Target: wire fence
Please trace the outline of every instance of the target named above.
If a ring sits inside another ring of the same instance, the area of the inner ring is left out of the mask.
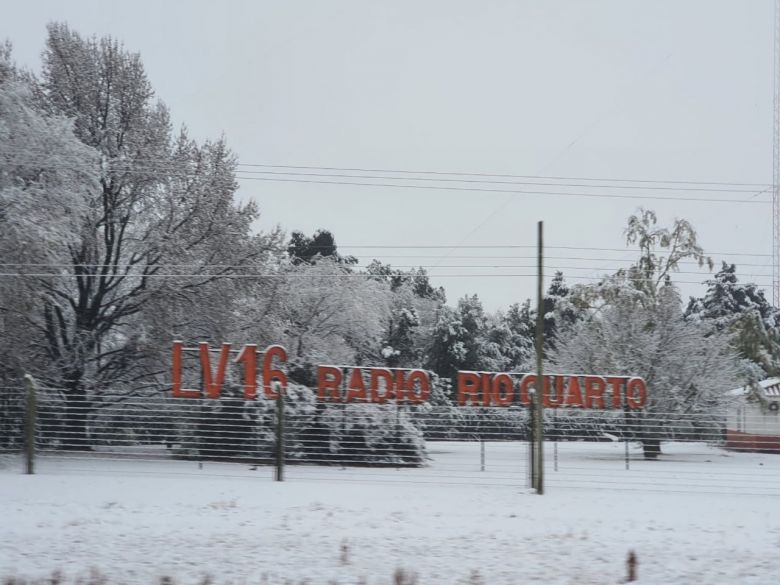
[[[530,420],[528,409],[518,406],[505,408],[472,406],[341,403],[320,403],[313,389],[291,385],[283,401],[260,398],[252,401],[227,396],[220,399],[179,399],[168,396],[114,397],[97,401],[65,399],[61,394],[43,391],[39,394],[35,424],[35,458],[38,471],[174,474],[203,474],[238,475],[267,471],[268,478],[461,484],[507,485],[528,488]],[[546,409],[544,415],[544,468],[547,488],[780,494],[780,415],[774,401],[765,404],[744,402],[715,413],[674,413],[618,410]],[[24,401],[16,401],[0,420],[0,448],[10,455],[22,452]]]

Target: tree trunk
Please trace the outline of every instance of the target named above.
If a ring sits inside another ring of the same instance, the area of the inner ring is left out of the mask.
[[[651,439],[647,438],[642,440],[644,459],[655,459],[661,454],[660,439]]]
[[[62,435],[62,447],[64,450],[77,451],[88,451],[93,449],[87,431],[87,422],[90,406],[87,399],[86,391],[78,385],[74,383],[65,394],[65,410],[64,423]]]
[[[662,454],[661,447],[661,442],[664,435],[663,429],[658,420],[658,415],[651,413],[640,413],[642,414],[627,415],[626,422],[626,432],[636,440],[642,444],[644,458],[651,460],[657,459]]]

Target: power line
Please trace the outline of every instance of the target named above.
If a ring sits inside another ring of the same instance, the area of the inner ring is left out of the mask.
[[[98,263],[76,263],[72,262],[50,263],[41,263],[27,262],[25,263],[0,263],[0,266],[9,267],[78,267],[101,268],[109,267],[120,268],[144,267],[143,265],[117,262],[108,264]],[[234,269],[250,267],[254,265],[248,264],[202,263],[188,264],[161,262],[153,265],[172,268],[230,268]],[[636,263],[636,259],[606,258],[600,258],[581,256],[556,256],[548,255],[547,260],[554,260],[626,263]],[[494,260],[498,259],[509,260],[526,260],[533,259],[533,256],[491,256],[477,255],[473,256],[453,255],[449,259],[472,260]],[[382,258],[417,259],[439,259],[440,255],[406,255],[390,256],[382,254]],[[754,267],[769,267],[768,263],[739,263],[739,267],[749,266]],[[678,264],[685,265],[698,265],[696,261],[683,260]],[[377,260],[373,255],[358,256],[350,255],[350,257]],[[421,267],[419,262],[404,266],[413,268]],[[394,264],[383,265],[392,268],[400,268],[403,265]],[[372,262],[362,262],[359,266],[370,267]]]
[[[726,189],[718,187],[707,188],[703,187],[644,185],[629,185],[545,182],[531,181],[519,181],[426,177],[415,177],[411,178],[382,175],[331,173],[311,173],[264,171],[251,171],[239,170],[241,174],[281,175],[294,177],[349,178],[379,180],[419,181],[513,185],[544,186],[555,187],[582,187],[586,188],[652,190],[691,192],[753,193],[754,197],[770,190],[772,186],[768,186],[757,192],[755,188],[747,189]]]
[[[676,197],[653,195],[636,195],[571,192],[549,192],[469,187],[380,183],[376,183],[352,181],[328,181],[312,179],[302,179],[262,177],[251,177],[237,176],[237,180],[246,180],[306,184],[349,186],[381,187],[386,188],[443,191],[494,193],[501,193],[523,195],[563,197],[571,197],[642,200],[666,200],[678,202],[700,202],[723,203],[752,204],[771,205],[771,201],[748,199],[705,198],[701,197]]]
[[[517,179],[541,181],[583,181],[594,182],[635,183],[647,185],[695,185],[700,186],[772,188],[773,183],[686,180],[638,179],[628,178],[534,175],[499,173],[401,169],[351,167],[252,163],[237,161],[234,166],[239,167],[312,171],[370,173],[384,173],[406,175],[427,175],[437,177],[463,177],[489,179],[485,182],[492,182],[492,179]],[[18,154],[29,155],[33,161],[45,162],[54,159],[84,160],[80,154],[59,153],[53,154],[48,148],[29,147],[0,150],[0,155]],[[134,160],[124,161],[117,168],[133,169],[138,167],[153,168],[177,168],[182,166],[175,161],[164,161],[148,158],[139,158]],[[104,162],[117,163],[117,159],[103,157]],[[238,172],[269,172],[273,171],[242,171]],[[751,192],[755,189],[747,189],[743,192]],[[306,174],[296,172],[284,174]],[[442,182],[449,179],[441,178]]]
[[[364,273],[339,273],[321,274],[293,273],[271,274],[166,274],[154,273],[156,274],[122,274],[117,278],[126,279],[136,278],[151,279],[188,279],[217,278],[226,280],[235,279],[308,279],[312,280],[323,279],[352,279],[357,278],[376,279],[379,275]],[[475,279],[494,278],[537,278],[537,273],[518,273],[498,274],[494,273],[478,274],[470,274],[460,273],[427,275],[436,279],[447,278],[471,278]],[[73,273],[41,273],[1,272],[0,277],[27,278],[85,278],[99,275],[89,275]],[[601,281],[613,275],[589,276],[566,275],[567,279]],[[673,280],[673,284],[704,284],[704,281]],[[643,277],[635,277],[621,276],[624,281],[644,281],[651,280]],[[771,286],[771,283],[749,283],[762,287]],[[546,276],[545,281],[551,281],[554,276]]]
[[[475,269],[492,270],[526,268],[531,269],[536,268],[536,264],[452,264],[440,265],[410,264],[408,265],[395,265],[394,269]],[[135,265],[119,264],[115,265],[95,264],[0,264],[5,269],[14,268],[68,268],[99,269],[108,267],[118,269],[139,267]],[[581,270],[598,271],[609,271],[616,272],[626,267],[584,265],[580,266],[545,265],[545,269],[557,271]],[[224,269],[239,270],[251,268],[247,265],[193,265],[159,264],[154,267],[170,269],[181,268]],[[81,273],[69,272],[65,275],[83,278],[105,276],[110,278],[154,276],[135,273],[134,274],[102,275],[98,273]],[[387,277],[400,276],[410,278],[418,278],[424,275],[410,274],[390,274],[360,273],[373,277]],[[743,278],[750,277],[771,277],[772,273],[737,273],[737,277]],[[684,270],[675,270],[674,274],[689,274],[701,275],[704,269],[696,271]],[[237,276],[244,277],[252,277],[253,273],[223,273],[225,277]],[[183,277],[202,277],[206,275],[196,272],[176,274]],[[370,265],[363,265],[352,266],[356,269],[367,269]],[[435,277],[439,275],[430,272],[427,276]],[[564,276],[573,278],[576,276],[565,273]],[[286,274],[297,275],[293,273],[280,273],[280,277]],[[313,279],[318,275],[312,274]]]
[[[418,244],[414,245],[404,244],[399,245],[383,244],[336,244],[342,252],[345,248],[363,250],[408,250],[450,249],[469,250],[467,249],[484,250],[513,249],[536,249],[534,245],[499,244],[493,245],[472,245]],[[546,246],[545,249],[554,250],[594,251],[603,252],[634,253],[637,251],[627,248],[592,247],[584,246]],[[761,257],[771,257],[771,254],[745,252],[707,251],[707,255]],[[576,259],[614,261],[633,261],[629,259],[609,258],[571,257],[567,256],[555,257],[550,258],[563,259]],[[476,257],[493,258],[502,257],[528,259],[537,256],[462,256],[466,258]],[[418,257],[439,258],[439,255],[430,256],[412,255],[393,256],[383,254],[384,257],[414,258]],[[273,248],[269,246],[265,251],[287,252],[287,247]],[[312,245],[308,248],[331,248],[331,245]],[[192,264],[192,266],[202,266],[205,264]],[[186,264],[177,264],[181,266],[191,266]],[[67,263],[68,267],[74,263]],[[164,265],[177,265],[166,263]],[[108,264],[112,266],[117,264]]]
[[[405,244],[399,245],[373,245],[351,244],[337,244],[340,249],[348,248],[357,249],[536,249],[536,245],[516,245],[512,244],[484,245],[409,245]],[[576,250],[601,251],[631,253],[637,251],[627,248],[614,248],[598,247],[576,246],[545,246],[546,250],[550,249],[559,250]],[[707,254],[730,256],[770,257],[772,254],[758,253],[728,252],[708,251]],[[315,248],[328,248],[332,246],[327,245],[316,246],[309,246]]]
[[[773,187],[769,183],[723,182],[680,180],[632,179],[593,177],[574,177],[508,174],[470,172],[454,172],[419,170],[371,168],[337,167],[294,165],[282,165],[247,163],[239,163],[240,166],[263,168],[273,168],[352,172],[373,173],[386,173],[432,175],[465,176],[470,177],[487,177],[525,179],[538,179],[574,181],[605,181],[662,184],[707,185],[726,186]]]
[[[515,194],[663,200],[749,203],[761,203],[762,201],[748,201],[740,199],[729,199],[696,197],[668,197],[647,195],[607,194],[594,193],[491,189],[479,187],[460,187],[421,185],[408,182],[419,181],[521,185],[544,187],[576,187],[590,189],[659,190],[677,192],[703,192],[750,193],[755,197],[770,190],[772,186],[755,183],[737,183],[690,181],[671,181],[570,177],[553,177],[475,173],[445,173],[430,171],[375,170],[374,172],[417,174],[429,174],[433,176],[410,177],[393,177],[389,176],[265,171],[249,171],[238,169],[235,178],[239,180],[251,180],[400,188],[506,193]],[[188,169],[173,161],[145,160],[118,163],[109,158],[110,171],[128,174],[144,174],[154,171],[163,171],[178,177],[206,176],[210,168],[207,164],[202,173],[195,169]],[[57,168],[83,171],[87,167],[60,163],[52,164],[52,156],[40,156],[46,152],[15,150],[11,154],[17,158],[16,163],[45,163],[46,168]],[[601,184],[494,180],[486,177],[498,177],[555,181],[601,181]],[[374,181],[406,181],[407,184],[304,179],[299,177],[340,178],[350,178]],[[296,167],[279,165],[278,168],[306,168],[339,171],[337,167]],[[291,178],[244,176],[248,173],[285,175]],[[76,155],[58,154],[57,158],[74,158]],[[483,177],[478,179],[451,178],[452,176]],[[344,171],[372,172],[368,169],[348,169]],[[609,181],[622,184],[602,184]],[[749,189],[732,187],[756,187]],[[28,157],[19,160],[19,155]],[[243,164],[242,166],[264,166]]]
[[[411,175],[424,175],[444,177],[440,179],[424,179],[446,181],[451,177],[475,177],[485,179],[455,179],[464,182],[494,182],[493,179],[517,179],[552,182],[563,181],[613,182],[618,183],[637,183],[649,185],[682,185],[771,188],[773,184],[767,183],[686,180],[634,179],[627,178],[550,176],[470,172],[451,172],[401,169],[377,169],[346,167],[275,165],[235,162],[235,167],[289,169],[291,172],[238,170],[238,172],[255,173],[305,175],[312,171],[326,171],[330,174],[347,172],[368,173],[377,173]],[[22,148],[0,149],[0,156],[26,156],[31,162],[51,162],[52,160],[69,159],[82,162],[85,158],[79,153],[74,154],[59,152],[53,154],[49,148],[28,147]],[[132,169],[137,168],[154,169],[180,168],[185,165],[175,160],[161,160],[157,158],[139,158],[130,160],[107,157],[96,151],[101,161],[112,164],[115,169]],[[737,190],[737,192],[751,192],[756,189]],[[308,172],[293,171],[293,169],[301,169]],[[594,187],[602,185],[587,185]]]

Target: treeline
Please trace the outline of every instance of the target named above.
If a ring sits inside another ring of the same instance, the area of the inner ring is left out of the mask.
[[[533,368],[536,312],[529,300],[494,313],[486,312],[476,294],[448,304],[443,290],[432,285],[424,269],[400,270],[376,260],[363,269],[353,257],[340,255],[334,235],[324,229],[313,234],[254,231],[258,206],[237,203],[236,158],[223,139],[199,142],[171,124],[167,106],[155,97],[139,57],[112,38],[85,38],[62,24],[51,24],[38,75],[16,68],[9,44],[0,51],[0,389],[0,447],[13,448],[21,442],[22,375],[32,373],[58,408],[52,411],[50,444],[72,449],[90,449],[98,440],[92,430],[125,400],[164,396],[170,386],[169,354],[172,340],[285,345],[289,352],[289,378],[302,389],[313,385],[313,364],[328,363],[424,368],[438,375],[431,408],[447,409],[452,402],[451,377],[456,370],[521,371]],[[683,264],[711,265],[687,220],[676,220],[670,228],[659,226],[653,211],[641,210],[627,220],[626,243],[637,248],[637,262],[590,285],[569,287],[561,273],[555,275],[544,298],[545,364],[559,371],[644,376],[650,389],[649,414],[696,413],[715,416],[730,389],[779,371],[778,314],[755,285],[738,283],[735,265],[722,264],[703,297],[684,303],[671,277]],[[425,421],[409,414],[402,441],[420,454]],[[377,423],[368,421],[362,438],[376,431]],[[439,427],[429,437],[447,437],[447,429]],[[243,420],[265,420],[249,412]],[[265,432],[259,422],[248,433]],[[658,446],[645,440],[649,454]]]

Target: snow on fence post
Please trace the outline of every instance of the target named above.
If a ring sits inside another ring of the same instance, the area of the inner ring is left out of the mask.
[[[37,409],[36,391],[35,382],[31,375],[25,374],[24,378],[27,387],[25,417],[25,443],[26,465],[26,474],[34,474],[35,444]]]
[[[285,416],[284,407],[284,390],[280,387],[277,394],[276,403],[277,424],[276,427],[276,456],[275,481],[284,481],[284,452],[285,448],[284,437],[284,420]]]

